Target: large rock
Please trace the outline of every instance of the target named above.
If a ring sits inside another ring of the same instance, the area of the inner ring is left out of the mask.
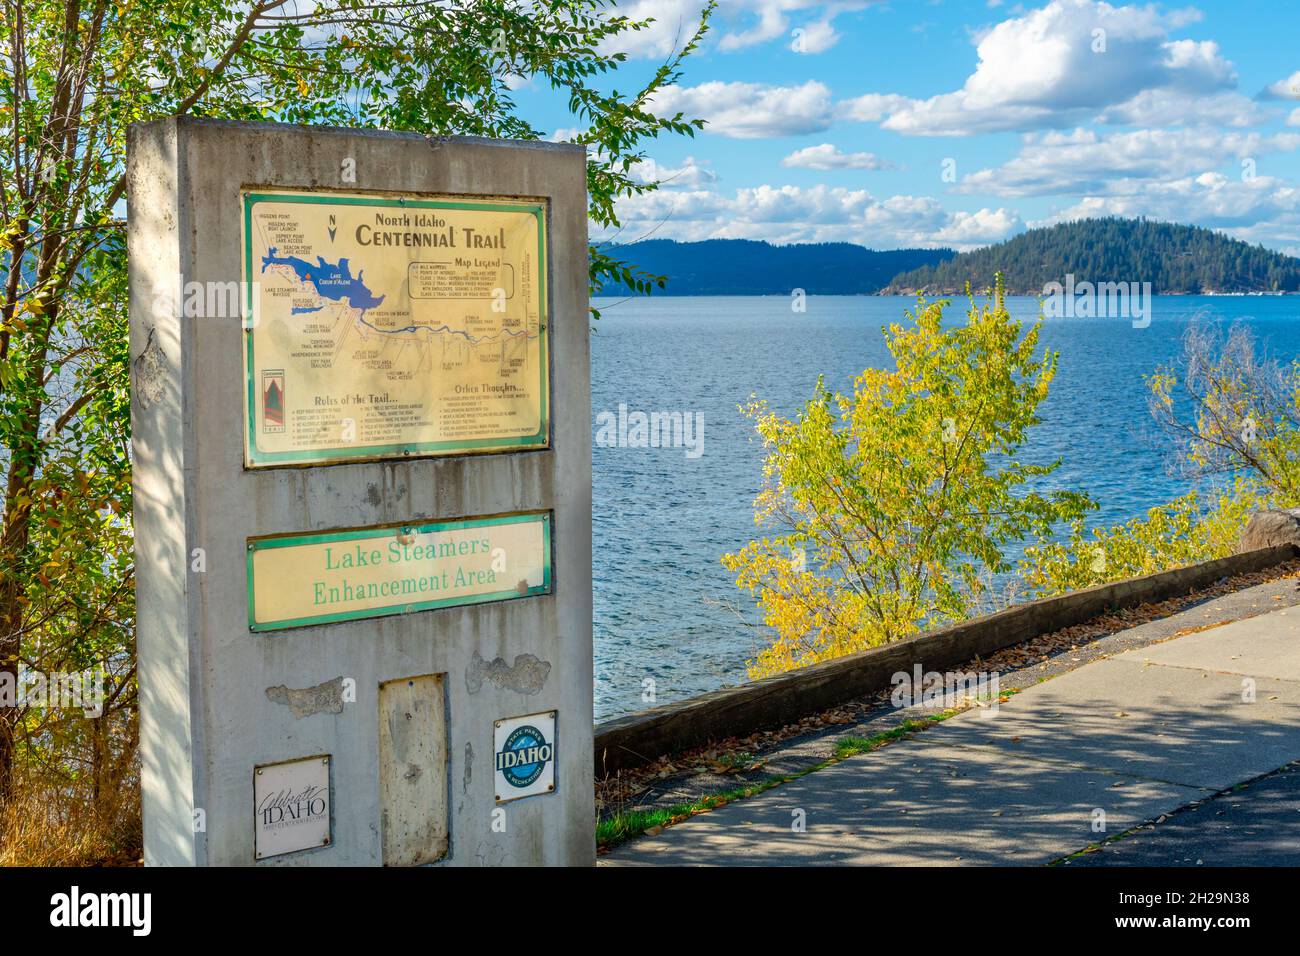
[[[1238,553],[1287,544],[1300,548],[1300,508],[1278,510],[1269,510],[1258,512],[1252,516],[1237,545]]]

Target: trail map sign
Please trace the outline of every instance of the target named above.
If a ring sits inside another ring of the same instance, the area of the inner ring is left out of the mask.
[[[246,464],[250,467],[545,447],[549,436],[544,204],[533,202],[260,190],[243,192],[244,276],[247,304],[245,367],[247,390]]]
[[[127,185],[136,615],[144,859],[150,866],[409,866],[590,865],[595,862],[593,716],[590,349],[587,157],[583,146],[175,117],[129,127]]]

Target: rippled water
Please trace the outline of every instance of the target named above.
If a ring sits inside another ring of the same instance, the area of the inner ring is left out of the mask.
[[[598,721],[642,708],[646,678],[653,678],[659,704],[745,680],[744,664],[765,641],[747,602],[719,561],[720,554],[740,548],[753,535],[752,500],[760,484],[761,447],[737,407],[755,393],[790,414],[808,397],[819,373],[831,387],[845,388],[864,367],[889,365],[880,327],[902,318],[912,299],[874,297],[812,297],[804,314],[794,314],[786,297],[664,298],[596,301],[604,313],[592,337],[593,435],[601,411],[703,412],[704,454],[692,460],[680,449],[593,447],[594,492],[595,708]],[[1043,343],[1061,353],[1058,373],[1025,452],[1026,460],[1065,459],[1051,484],[1089,492],[1102,508],[1090,519],[1101,524],[1125,520],[1186,490],[1183,482],[1167,474],[1165,450],[1150,433],[1144,375],[1179,355],[1184,327],[1194,314],[1224,322],[1247,320],[1276,355],[1288,360],[1300,354],[1300,297],[1156,297],[1150,326],[1138,330],[1126,319],[1053,319],[1044,326]],[[1031,319],[1039,310],[1035,299],[1021,298],[1009,302],[1013,313]]]

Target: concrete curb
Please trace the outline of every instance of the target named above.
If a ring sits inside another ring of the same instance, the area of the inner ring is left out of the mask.
[[[594,744],[595,768],[599,777],[718,740],[782,726],[856,698],[888,688],[892,675],[919,666],[926,671],[941,671],[1032,638],[1082,623],[1108,611],[1168,600],[1201,589],[1226,577],[1261,570],[1295,558],[1298,548],[1285,544],[1046,598],[922,634],[912,638],[776,676],[631,714],[596,726]]]

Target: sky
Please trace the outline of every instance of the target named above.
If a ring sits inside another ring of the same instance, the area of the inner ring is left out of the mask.
[[[1109,4],[1092,0],[1023,4],[999,0],[838,0],[722,0],[702,49],[686,61],[682,80],[656,97],[656,109],[699,117],[709,123],[695,138],[671,137],[650,144],[645,174],[665,183],[657,192],[620,201],[621,243],[646,238],[752,238],[778,243],[848,241],[879,249],[947,246],[966,250],[1007,239],[1029,228],[1102,215],[1139,216],[1201,225],[1268,247],[1300,256],[1300,3],[1290,0],[1216,0],[1191,6]],[[622,0],[620,12],[657,21],[620,44],[628,57],[617,87],[645,78],[696,24],[702,0]],[[543,89],[520,89],[516,96],[562,140],[573,134],[562,97]]]

